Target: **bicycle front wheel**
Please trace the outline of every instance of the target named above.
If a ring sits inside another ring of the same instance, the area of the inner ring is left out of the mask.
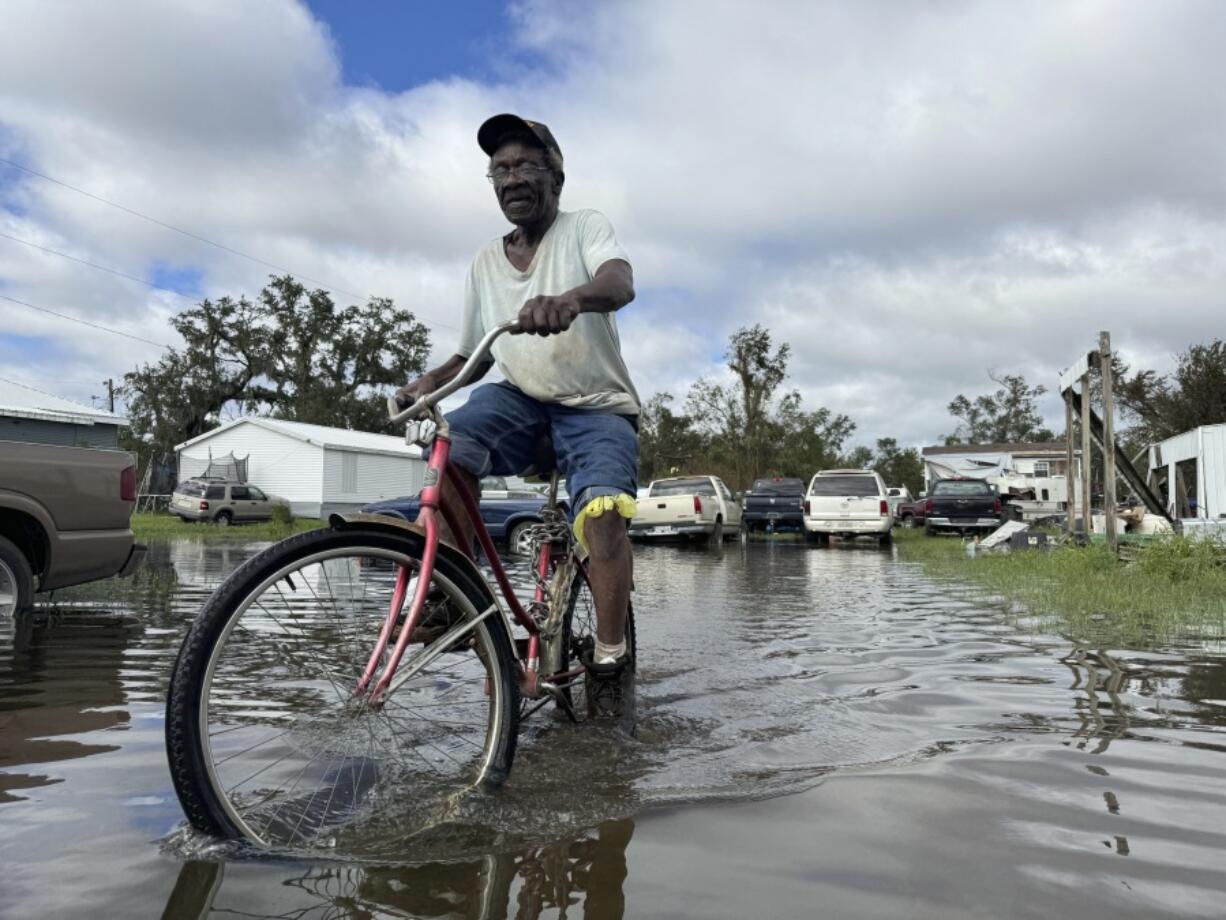
[[[503,619],[468,572],[439,556],[431,582],[431,607],[445,612],[447,629],[421,630],[429,645],[411,642],[397,673],[413,675],[378,705],[353,694],[389,610],[399,567],[407,568],[415,588],[424,541],[415,534],[390,534],[375,530],[328,530],[299,535],[267,549],[238,568],[205,604],[185,639],[173,670],[168,697],[166,735],[173,784],[191,824],[202,832],[280,848],[313,848],[323,840],[333,847],[371,820],[393,814],[399,831],[444,820],[466,790],[501,783],[510,769],[517,739],[518,697],[513,654]],[[460,637],[451,626],[472,621],[477,625]]]

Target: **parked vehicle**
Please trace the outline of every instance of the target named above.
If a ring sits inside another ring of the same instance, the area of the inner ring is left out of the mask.
[[[918,527],[923,525],[926,517],[927,501],[926,493],[921,492],[920,497],[913,501],[900,502],[896,512],[897,523],[906,528]]]
[[[186,521],[210,521],[222,526],[233,524],[265,521],[270,519],[274,508],[279,502],[251,484],[219,480],[191,479],[179,484],[172,495],[168,511]]]
[[[902,487],[888,487],[887,491],[887,495],[892,518],[897,524],[900,520],[900,510],[902,505],[914,502],[914,498],[907,486]]]
[[[933,483],[925,503],[925,532],[930,536],[941,530],[952,530],[960,532],[975,530],[995,530],[1002,522],[1002,504],[998,494],[990,484],[981,479],[958,478],[939,480]]]
[[[0,614],[16,612],[30,605],[34,594],[115,575],[128,576],[138,567],[147,548],[135,542],[129,522],[137,496],[136,468],[130,455],[120,451],[0,441],[0,585]]]
[[[630,525],[630,536],[636,539],[681,538],[698,538],[717,543],[739,531],[742,517],[741,507],[723,481],[713,476],[693,476],[655,480],[649,485],[646,497],[638,500],[638,510]]]
[[[823,540],[833,535],[848,538],[862,535],[875,537],[880,543],[888,543],[891,539],[893,520],[889,507],[887,489],[880,475],[870,469],[854,470],[843,469],[817,472],[810,482],[804,502],[804,525],[806,537],[811,540]]]
[[[759,530],[803,530],[803,501],[805,493],[805,483],[802,479],[774,477],[753,481],[751,489],[743,495],[741,527],[742,531],[749,533]]]
[[[497,541],[505,541],[509,552],[523,554],[529,551],[527,536],[528,527],[541,522],[540,511],[547,501],[547,495],[528,490],[492,489],[488,492],[483,491],[479,504],[482,519],[491,537]],[[420,510],[419,496],[408,496],[375,502],[363,507],[361,512],[391,515],[411,522],[415,520]],[[559,488],[559,506],[566,507],[561,488]]]

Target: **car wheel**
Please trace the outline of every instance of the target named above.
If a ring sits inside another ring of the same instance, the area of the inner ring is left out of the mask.
[[[525,556],[530,555],[532,551],[532,545],[529,535],[529,529],[533,526],[533,522],[524,521],[514,525],[508,534],[507,539],[508,550],[512,555]]]
[[[904,514],[901,520],[902,526],[905,528],[912,529],[916,527],[914,516],[910,514]]]
[[[8,616],[18,613],[31,605],[33,593],[33,574],[29,562],[19,548],[4,537],[0,537],[0,616]]]
[[[227,510],[221,510],[216,516],[215,521],[218,526],[227,527],[231,525],[233,521],[233,517],[231,512]]]
[[[723,523],[722,518],[717,518],[709,537],[709,541],[711,545],[716,546],[722,545],[723,539]]]
[[[930,524],[925,524],[924,531],[926,536],[936,536],[936,531]]]
[[[892,543],[892,535],[889,531],[878,536],[878,544],[882,547],[889,547]]]

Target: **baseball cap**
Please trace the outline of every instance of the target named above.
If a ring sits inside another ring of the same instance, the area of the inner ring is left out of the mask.
[[[562,156],[560,148],[549,128],[543,123],[528,120],[514,114],[504,113],[489,118],[479,128],[477,136],[478,144],[487,155],[492,156],[497,150],[503,138],[509,133],[525,133],[537,139],[541,146],[556,153],[560,160]]]

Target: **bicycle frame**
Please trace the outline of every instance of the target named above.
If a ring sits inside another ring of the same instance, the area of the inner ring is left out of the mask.
[[[440,516],[453,534],[463,533],[457,511],[443,502],[443,483],[450,482],[461,501],[460,511],[471,523],[479,545],[493,572],[496,584],[514,620],[528,633],[526,652],[519,661],[521,689],[525,696],[536,698],[546,691],[561,699],[557,691],[584,673],[583,666],[549,675],[540,675],[541,631],[537,622],[520,603],[480,513],[478,501],[450,461],[451,440],[449,424],[436,407],[439,401],[463,383],[497,336],[514,328],[512,324],[505,324],[488,333],[453,382],[407,410],[392,414],[395,421],[427,408],[437,426],[420,497],[420,511],[415,523],[424,528],[426,540],[417,582],[406,619],[384,668],[379,667],[406,601],[411,577],[408,567],[399,566],[390,608],[364,671],[353,693],[358,697],[368,694],[370,703],[377,703],[393,684],[398,667],[421,620],[434,571],[440,539]],[[545,584],[554,571],[573,557],[573,547],[568,541],[564,549],[551,542],[543,544],[535,559],[536,588],[531,606],[535,610],[548,605]],[[455,638],[476,627],[496,607],[490,607],[477,618],[448,632]],[[459,546],[459,550],[475,564],[477,559],[471,546]],[[551,487],[551,503],[557,496]]]

